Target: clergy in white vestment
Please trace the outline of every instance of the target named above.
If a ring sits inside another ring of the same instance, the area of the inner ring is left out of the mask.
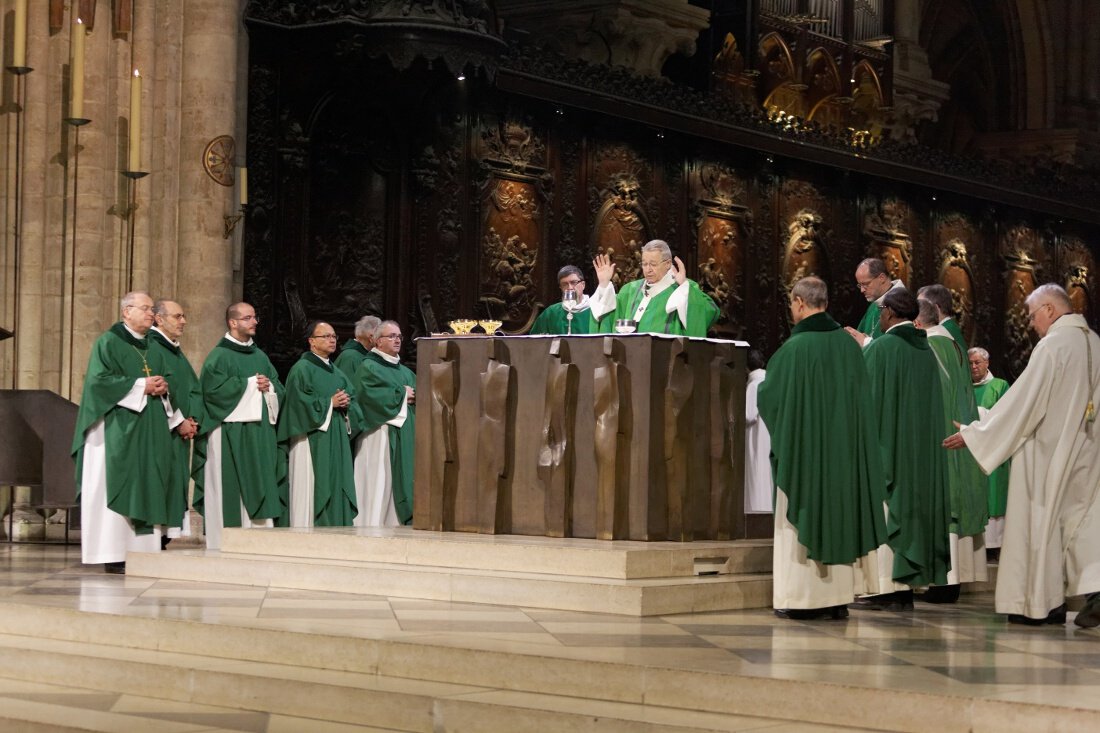
[[[757,400],[757,392],[766,375],[764,357],[758,349],[751,349],[748,355],[748,366],[750,370],[746,387],[745,472],[745,513],[767,514],[773,512],[773,496],[774,490],[770,458],[771,442],[767,427],[760,417]]]
[[[1026,300],[1030,323],[1040,337],[1022,374],[1010,390],[981,419],[963,427],[943,442],[946,448],[968,447],[987,474],[1012,457],[1004,537],[995,597],[996,611],[1007,614],[1009,622],[1033,625],[1066,623],[1066,596],[1086,595],[1086,605],[1074,620],[1080,627],[1100,626],[1100,500],[1100,428],[1095,417],[1100,400],[1100,339],[1082,316],[1074,313],[1066,292],[1055,283],[1039,286]]]

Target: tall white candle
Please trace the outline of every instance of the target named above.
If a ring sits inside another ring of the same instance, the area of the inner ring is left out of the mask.
[[[27,18],[27,0],[16,0],[15,6],[13,36],[13,56],[12,63],[13,67],[27,67],[26,50]]]
[[[70,117],[74,119],[83,119],[84,87],[84,48],[86,29],[81,19],[77,18],[71,30],[70,47],[71,51],[70,68]]]
[[[135,69],[132,76],[130,92],[129,142],[128,155],[128,171],[141,171],[141,99],[142,81],[139,71]]]

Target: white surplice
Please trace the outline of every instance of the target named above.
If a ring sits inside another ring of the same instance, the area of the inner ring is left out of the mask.
[[[1084,413],[1089,400],[1100,410],[1100,338],[1088,329],[1084,317],[1071,313],[1058,318],[1035,347],[1027,367],[1009,391],[978,421],[960,429],[963,439],[987,474],[1012,457],[1005,526],[996,591],[996,611],[1042,619],[1068,597],[1100,591],[1100,423],[1099,419],[1087,428]],[[1088,344],[1091,349],[1092,372],[1088,373]]]
[[[766,373],[764,369],[756,369],[749,373],[746,390],[745,469],[745,512],[750,513],[771,513],[773,509],[773,482],[770,459],[771,442],[769,433],[765,424],[760,418],[757,402],[758,387],[764,380]]]

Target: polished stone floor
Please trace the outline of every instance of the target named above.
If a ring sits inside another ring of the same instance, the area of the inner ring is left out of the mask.
[[[965,595],[959,605],[945,606],[919,605],[912,613],[853,612],[847,621],[783,622],[766,610],[708,613],[645,618],[390,598],[363,593],[324,593],[107,575],[98,567],[81,566],[77,547],[0,544],[0,598],[3,602],[68,608],[82,611],[341,635],[543,655],[564,658],[639,664],[792,680],[827,681],[864,687],[942,694],[1100,710],[1100,630],[1083,630],[1073,625],[1037,628],[1010,626],[993,612],[990,594]],[[261,713],[251,713],[0,679],[0,699],[43,700],[80,710],[122,712],[138,721],[134,729],[154,722],[163,730],[300,730],[292,719]],[[346,730],[338,724],[317,725],[310,730]],[[830,730],[809,725],[790,730]]]

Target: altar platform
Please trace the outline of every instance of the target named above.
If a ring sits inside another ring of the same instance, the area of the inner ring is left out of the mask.
[[[1100,632],[1073,627],[1016,628],[994,614],[989,593],[967,594],[957,606],[920,605],[911,613],[886,614],[853,610],[847,622],[779,621],[767,608],[638,617],[501,604],[402,598],[364,586],[341,592],[281,588],[256,579],[244,582],[210,564],[208,577],[194,580],[159,579],[135,574],[146,558],[131,556],[128,576],[113,576],[80,564],[78,548],[0,545],[0,728],[6,731],[240,731],[332,733],[351,731],[599,731],[658,733],[711,731],[812,732],[870,730],[996,733],[1100,730]],[[171,546],[160,558],[170,564],[193,552]],[[628,563],[605,574],[633,574]],[[327,532],[312,532],[320,546],[328,542]],[[466,556],[444,542],[436,550]]]

